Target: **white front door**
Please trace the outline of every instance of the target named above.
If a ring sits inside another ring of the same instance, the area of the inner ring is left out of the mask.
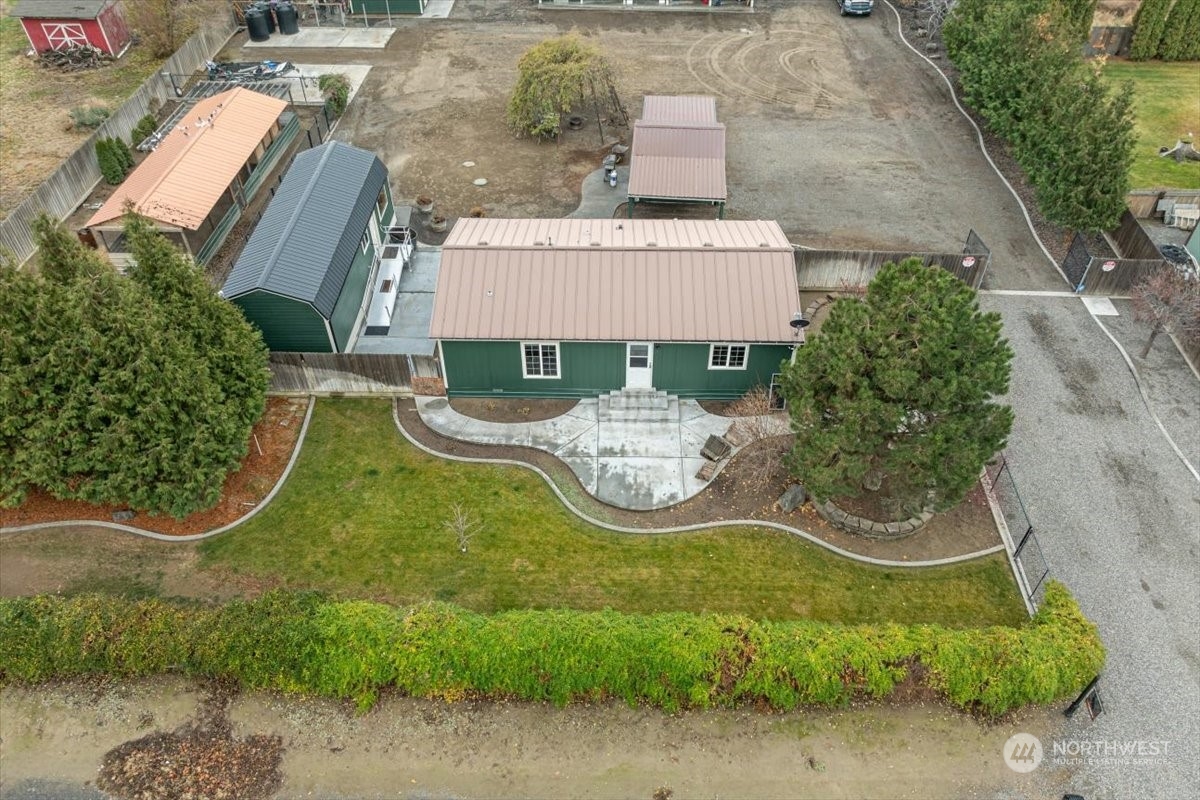
[[[653,377],[653,343],[627,343],[627,364],[625,388],[634,389],[652,389]]]

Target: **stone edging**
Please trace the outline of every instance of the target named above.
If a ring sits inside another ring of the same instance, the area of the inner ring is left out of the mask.
[[[882,523],[848,513],[829,500],[818,502],[814,500],[812,504],[818,515],[834,526],[849,533],[880,541],[895,541],[906,538],[922,528],[932,519],[933,511],[927,508],[920,513],[906,520]]]
[[[213,537],[226,532],[251,519],[266,507],[274,498],[281,489],[298,459],[316,404],[316,398],[310,395],[308,406],[303,423],[287,465],[271,490],[256,506],[243,516],[232,522],[220,527],[200,534],[178,535],[165,534],[118,523],[100,520],[65,520],[10,527],[0,529],[0,534],[4,534],[71,526],[82,526],[101,527],[133,534],[160,541],[171,542],[193,542]]]
[[[530,470],[541,477],[565,508],[587,523],[612,532],[642,535],[654,535],[689,532],[726,527],[751,527],[770,528],[798,537],[847,559],[875,566],[899,568],[916,568],[949,565],[973,560],[1006,550],[1004,544],[957,556],[924,561],[895,561],[865,556],[842,549],[800,529],[768,520],[732,520],[659,528],[632,528],[615,525],[593,518],[573,504],[549,475],[538,467],[530,463],[511,459],[469,457],[442,453],[423,444],[410,435],[400,421],[397,404],[393,403],[392,415],[395,426],[405,440],[423,452],[434,457],[457,462],[514,466]]]

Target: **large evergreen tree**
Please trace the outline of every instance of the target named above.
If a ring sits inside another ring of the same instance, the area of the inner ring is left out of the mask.
[[[1186,61],[1200,59],[1200,0],[1176,0],[1166,21],[1163,37],[1159,49],[1159,57],[1165,61]]]
[[[975,292],[944,270],[924,266],[918,258],[884,266],[861,298],[843,298],[834,302],[829,317],[784,371],[782,382],[796,438],[789,466],[817,499],[862,495],[869,473],[887,481],[893,498],[912,508],[930,504],[942,509],[956,505],[975,482],[984,463],[1003,447],[1012,424],[1011,409],[992,400],[1007,391],[1012,351],[1001,335],[1000,315],[980,312]]]
[[[1174,0],[1143,0],[1136,13],[1133,22],[1135,30],[1130,47],[1130,58],[1134,60],[1154,59],[1158,54],[1166,28],[1167,20]]]
[[[245,454],[251,427],[263,410],[267,381],[265,348],[249,324],[210,291],[195,268],[143,222],[133,221],[126,228],[135,247],[139,275],[162,275],[163,284],[122,277],[59,224],[45,217],[36,222],[41,271],[18,270],[11,264],[0,265],[0,435],[0,501],[18,504],[29,488],[39,487],[60,498],[124,504],[140,509],[180,516],[215,504],[226,476]],[[164,290],[167,279],[176,283],[172,293]]]

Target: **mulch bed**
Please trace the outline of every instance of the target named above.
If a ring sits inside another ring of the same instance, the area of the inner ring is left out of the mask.
[[[763,449],[781,444],[767,440],[753,444],[736,455],[707,489],[690,499],[670,508],[651,511],[631,511],[610,506],[587,494],[569,468],[550,453],[526,447],[475,444],[445,437],[424,425],[418,414],[413,399],[397,400],[398,417],[406,432],[421,444],[444,454],[475,458],[503,458],[530,464],[549,474],[586,514],[610,524],[652,531],[657,528],[746,519],[772,521],[801,529],[835,546],[862,555],[897,561],[933,560],[978,551],[1001,543],[986,498],[978,484],[958,507],[937,515],[923,530],[897,543],[868,540],[839,530],[822,520],[808,504],[788,514],[773,505],[790,483],[784,475],[762,487],[754,483],[755,461]],[[520,400],[502,400],[495,403],[526,403]]]
[[[454,398],[449,401],[450,406],[459,413],[472,418],[487,421],[507,423],[530,422],[546,420],[565,414],[579,402],[573,399],[507,399],[499,400],[484,398]]]
[[[214,686],[202,702],[196,718],[173,732],[156,732],[118,746],[104,755],[96,786],[124,800],[257,800],[271,797],[282,784],[281,764],[284,744],[279,736],[257,735],[235,740],[227,713],[231,691],[221,686]]]
[[[178,520],[169,517],[138,513],[124,524],[168,535],[191,535],[215,529],[239,519],[260,503],[281,476],[295,447],[307,406],[305,398],[268,397],[265,413],[253,430],[248,453],[238,471],[228,476],[220,501],[215,507]],[[0,510],[0,528],[67,520],[89,520],[112,521],[115,513],[129,509],[120,505],[99,505],[73,500],[59,500],[40,490],[32,490],[21,507]]]

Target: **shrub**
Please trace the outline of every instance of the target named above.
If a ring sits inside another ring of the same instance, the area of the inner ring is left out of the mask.
[[[106,183],[113,186],[118,185],[123,181],[126,174],[126,170],[121,157],[111,138],[104,138],[96,140],[95,149],[100,172]]]
[[[134,162],[133,156],[130,148],[121,137],[115,137],[110,140],[114,152],[126,175],[132,169]]]
[[[353,699],[365,710],[384,688],[393,688],[407,695],[455,700],[470,696],[570,703],[613,699],[670,710],[751,704],[786,710],[801,706],[843,706],[856,698],[886,698],[902,680],[918,680],[961,708],[996,716],[1023,705],[1064,699],[1077,693],[1102,668],[1105,654],[1096,631],[1061,584],[1049,584],[1041,611],[1027,627],[950,630],[936,626],[883,624],[849,627],[809,622],[757,622],[740,616],[673,613],[639,616],[614,612],[516,611],[487,616],[436,603],[401,609],[364,601],[334,602],[314,593],[277,592],[211,609],[110,597],[0,599],[0,682],[40,682],[84,675],[146,676],[172,668],[191,675],[234,680],[245,686]]]
[[[111,112],[106,107],[92,106],[72,108],[69,113],[74,128],[93,130],[97,128],[111,116]]]
[[[131,133],[131,140],[133,145],[136,146],[153,134],[158,126],[155,116],[151,114],[147,114],[140,119]]]
[[[318,77],[318,86],[325,97],[325,107],[331,117],[336,119],[344,113],[348,104],[350,86],[347,77],[343,74],[324,74]]]

